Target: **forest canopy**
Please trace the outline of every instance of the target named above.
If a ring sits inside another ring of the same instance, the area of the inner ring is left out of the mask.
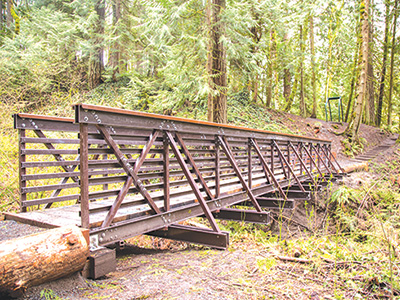
[[[398,0],[311,1],[275,0],[206,0],[172,1],[119,0],[61,1],[40,0],[34,1],[0,0],[0,100],[4,103],[18,103],[23,107],[46,105],[54,96],[73,103],[89,90],[102,89],[105,96],[108,89],[118,89],[118,97],[110,100],[98,99],[99,104],[111,104],[117,102],[124,108],[168,113],[188,104],[198,108],[201,116],[215,122],[227,122],[226,107],[231,99],[310,117],[325,118],[325,102],[328,97],[340,96],[344,107],[344,119],[354,128],[346,133],[351,137],[358,132],[357,123],[364,123],[394,130],[399,127],[398,80],[398,53],[396,30],[398,15]],[[337,120],[338,110],[334,103],[333,118]]]

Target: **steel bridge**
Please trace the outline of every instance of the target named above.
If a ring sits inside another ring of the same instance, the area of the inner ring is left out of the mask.
[[[295,199],[308,199],[311,192],[332,179],[340,178],[344,172],[332,154],[331,141],[235,126],[77,103],[75,110],[75,119],[23,114],[14,114],[14,126],[19,132],[19,172],[21,212],[17,214],[7,213],[6,218],[48,228],[73,224],[89,229],[92,248],[109,245],[137,235],[144,234],[202,244],[225,250],[229,242],[229,235],[218,227],[216,219],[234,220],[266,224],[270,223],[270,209],[293,209]],[[202,216],[208,220],[209,229],[183,225],[181,221]]]

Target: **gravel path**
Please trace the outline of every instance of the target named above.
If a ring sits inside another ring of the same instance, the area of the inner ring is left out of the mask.
[[[21,223],[11,220],[3,220],[5,221],[0,221],[0,241],[3,241],[21,237],[39,232],[46,230],[45,228],[42,228]]]

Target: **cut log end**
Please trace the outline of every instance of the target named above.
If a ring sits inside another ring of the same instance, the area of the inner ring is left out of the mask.
[[[3,242],[0,246],[0,295],[8,295],[12,297],[19,296],[29,287],[60,278],[81,270],[84,266],[89,255],[89,247],[86,239],[80,228],[74,226],[67,226],[58,228],[16,239]]]

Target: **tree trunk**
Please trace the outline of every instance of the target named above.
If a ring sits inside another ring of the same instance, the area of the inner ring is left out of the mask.
[[[295,97],[297,93],[298,83],[300,75],[300,69],[296,72],[293,86],[293,90],[292,88],[291,93],[289,96],[289,100],[287,101],[285,106],[284,109],[285,112],[289,112],[290,111]]]
[[[312,93],[313,105],[312,109],[311,118],[316,118],[317,116],[317,110],[318,106],[317,97],[316,76],[315,52],[314,39],[314,27],[313,16],[311,16],[310,19],[310,39],[311,57],[312,73],[311,77],[312,85]]]
[[[385,31],[383,47],[383,52],[382,67],[380,85],[378,100],[378,105],[376,115],[376,125],[380,127],[382,119],[382,114],[383,102],[385,83],[386,69],[388,50],[388,39],[389,31],[390,9],[390,4],[389,0],[386,0],[385,24]]]
[[[283,92],[286,104],[286,107],[290,101],[291,89],[291,83],[292,75],[289,68],[287,59],[285,57],[284,62],[284,79],[283,77],[284,83],[284,88]],[[288,40],[288,35],[289,34],[285,33],[283,40],[286,50],[288,50],[288,44],[287,46]]]
[[[224,26],[221,20],[221,16],[222,12],[225,8],[225,0],[211,0],[210,12],[208,15],[210,19],[209,23],[210,25],[210,33],[209,44],[210,42],[208,57],[208,74],[211,79],[209,82],[211,90],[213,91],[209,97],[209,104],[211,104],[208,109],[212,108],[212,121],[218,123],[227,123],[227,85],[226,62],[226,52],[221,37],[224,33]]]
[[[104,67],[104,51],[102,43],[103,43],[104,28],[105,16],[105,0],[97,0],[95,6],[95,10],[99,19],[96,22],[94,30],[93,45],[94,48],[93,53],[90,58],[89,73],[89,88],[92,89],[98,86],[102,82],[101,77],[102,72]]]
[[[375,125],[375,81],[373,67],[373,54],[372,56],[373,50],[373,12],[371,7],[371,14],[370,18],[371,22],[369,24],[369,36],[368,63],[367,86],[367,97],[365,102],[366,108],[366,124],[371,125]]]
[[[3,30],[3,2],[4,1],[0,0],[0,34]]]
[[[307,116],[306,115],[306,108],[304,96],[304,61],[303,57],[304,51],[304,44],[303,35],[304,37],[303,31],[303,27],[304,26],[300,25],[300,48],[301,52],[300,69],[300,99],[299,103],[300,109],[300,115],[303,117]]]
[[[357,43],[357,49],[354,58],[354,63],[353,68],[351,81],[349,98],[347,104],[345,119],[344,119],[347,123],[350,112],[352,103],[352,102],[354,90],[356,74],[357,72],[357,63],[359,59],[360,45],[361,44]]]
[[[19,294],[29,287],[60,278],[78,271],[83,268],[89,255],[89,248],[86,240],[81,230],[75,226],[67,226],[54,229],[12,240],[5,241],[0,244],[0,297],[7,295],[14,296]]]
[[[269,54],[268,69],[266,85],[266,107],[271,108],[272,98],[273,76],[273,66],[274,68],[273,60],[276,54],[275,30],[273,28],[270,33],[270,41]]]
[[[207,46],[207,61],[206,68],[208,76],[208,84],[209,88],[213,91],[214,90],[212,77],[210,76],[212,73],[212,53],[213,45],[211,41],[211,36],[212,27],[211,29],[212,9],[212,0],[207,0],[206,5],[206,24],[208,41]],[[210,122],[214,121],[213,120],[213,95],[210,91],[208,94],[207,105],[208,109],[207,110],[207,120]]]
[[[7,12],[6,15],[6,26],[9,30],[10,29],[12,22],[13,18],[11,13],[12,5],[12,0],[7,0],[6,7]]]
[[[113,49],[111,49],[111,65],[113,68],[113,73],[112,77],[114,82],[117,81],[116,75],[120,73],[120,62],[121,58],[120,45],[118,40],[116,40],[113,46]],[[121,15],[121,0],[114,0],[113,3],[113,23],[115,32],[115,36],[118,37],[119,34],[118,25]]]
[[[361,49],[361,60],[359,81],[358,90],[354,111],[350,122],[346,130],[346,133],[352,141],[358,140],[358,134],[362,119],[363,112],[364,102],[366,98],[367,86],[368,67],[369,33],[369,23],[368,19],[369,13],[369,0],[362,0],[360,6],[361,33],[362,40]]]
[[[393,75],[394,67],[395,49],[396,43],[395,45],[396,37],[396,26],[398,14],[398,0],[395,0],[394,10],[393,29],[392,39],[391,50],[391,59],[389,89],[388,108],[387,123],[390,127],[392,125],[392,121],[391,117],[392,111],[392,105],[393,85]]]

